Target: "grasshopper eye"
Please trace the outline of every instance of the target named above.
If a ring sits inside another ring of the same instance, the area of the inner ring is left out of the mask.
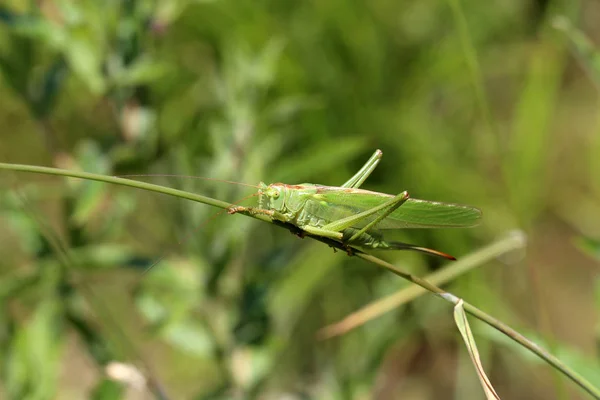
[[[269,198],[273,199],[277,199],[280,197],[281,193],[281,189],[276,187],[270,186],[267,191],[266,194]]]

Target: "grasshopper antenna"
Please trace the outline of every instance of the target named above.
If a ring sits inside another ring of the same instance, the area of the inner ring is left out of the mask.
[[[209,218],[205,221],[192,232],[188,234],[185,238],[177,242],[177,245],[180,246],[192,237],[193,234],[197,233],[198,230],[207,223],[211,221],[219,216],[224,213],[228,211],[228,209],[224,209],[214,214]],[[148,267],[142,272],[142,276],[146,274],[163,260],[168,254],[164,254],[157,259]],[[230,205],[235,206],[244,201],[250,198],[254,197],[258,195],[258,193],[254,193],[237,200]],[[156,175],[150,175],[153,176],[158,176]],[[175,176],[180,176],[179,174]],[[195,178],[200,178],[199,176]]]
[[[123,178],[140,177],[177,177],[186,178],[199,179],[208,181],[212,181],[225,183],[243,186],[250,187],[257,189],[261,188],[256,185],[249,184],[238,182],[214,178],[210,178],[190,175],[166,174],[127,174],[125,175],[115,175],[115,177]]]

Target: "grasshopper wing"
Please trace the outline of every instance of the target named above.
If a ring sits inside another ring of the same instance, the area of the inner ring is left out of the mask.
[[[474,207],[463,205],[422,200],[409,198],[406,202],[377,225],[376,229],[432,228],[457,227],[469,227],[477,225],[482,215],[480,210]],[[394,197],[393,195],[359,189],[319,186],[317,192],[314,196],[319,205],[314,208],[315,216],[332,221],[362,212],[382,204]],[[364,227],[374,216],[359,223],[356,227]]]

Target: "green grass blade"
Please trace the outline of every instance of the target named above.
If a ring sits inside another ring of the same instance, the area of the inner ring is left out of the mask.
[[[0,169],[22,172],[28,172],[84,179],[127,186],[135,188],[153,191],[203,203],[224,209],[231,207],[229,203],[208,197],[162,186],[139,181],[79,171],[67,170],[40,166],[6,163],[0,163]]]
[[[375,301],[348,315],[339,322],[326,326],[319,331],[318,337],[324,339],[344,334],[373,320],[413,300],[428,292],[425,288],[415,285],[410,285],[390,295]],[[455,262],[449,263],[443,268],[429,275],[424,279],[438,286],[452,281],[462,275],[502,255],[526,247],[526,238],[523,232],[516,231],[510,233],[507,237],[497,241],[474,252]]]
[[[463,305],[463,301],[459,300],[458,304],[454,308],[454,319],[464,341],[480,381],[483,389],[488,400],[499,400],[500,398],[493,387],[483,368],[475,341],[471,331]]]

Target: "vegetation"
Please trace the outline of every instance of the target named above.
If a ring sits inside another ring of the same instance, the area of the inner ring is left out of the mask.
[[[574,1],[356,1],[290,2],[235,0],[40,1],[8,0],[0,4],[0,161],[7,163],[34,164],[107,175],[163,174],[136,178],[231,203],[252,204],[255,188],[167,175],[189,175],[254,184],[265,182],[341,184],[351,176],[377,147],[384,151],[383,160],[363,188],[395,194],[405,190],[419,198],[475,205],[483,210],[484,222],[475,229],[407,230],[397,239],[445,251],[460,259],[454,264],[407,251],[376,254],[404,271],[421,276],[507,324],[546,349],[595,388],[600,387],[598,344],[600,233],[600,132],[597,99],[600,66],[594,15],[600,11],[597,1]],[[97,181],[3,171],[0,178],[0,397],[9,399],[268,398],[366,399],[485,398],[448,303],[365,261],[241,215],[229,215],[207,205]],[[587,399],[589,395],[547,364],[491,327],[469,318],[483,366],[500,398]]]

